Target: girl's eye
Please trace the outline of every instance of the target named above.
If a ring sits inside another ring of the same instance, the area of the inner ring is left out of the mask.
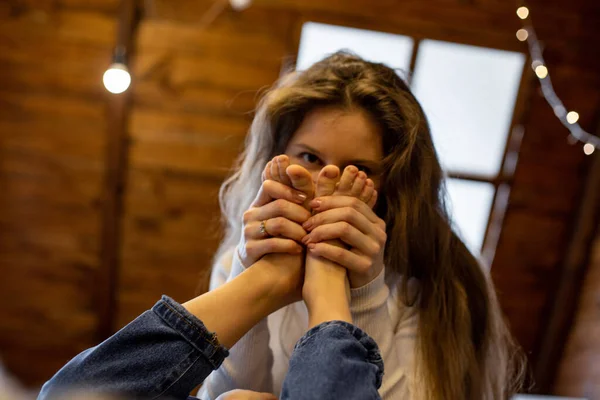
[[[310,164],[318,163],[320,161],[318,157],[312,153],[304,152],[300,154],[300,157],[306,162]]]

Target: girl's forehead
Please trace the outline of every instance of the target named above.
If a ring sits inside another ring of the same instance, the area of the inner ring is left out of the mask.
[[[288,147],[297,146],[308,146],[319,152],[324,156],[335,156],[335,158],[362,159],[380,160],[382,156],[380,129],[367,113],[359,109],[348,110],[337,108],[320,108],[308,113],[300,126],[292,137]]]

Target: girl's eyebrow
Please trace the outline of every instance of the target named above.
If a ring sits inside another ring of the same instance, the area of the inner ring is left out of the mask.
[[[300,147],[312,153],[313,153],[321,158],[321,153],[317,150],[308,145],[300,143],[299,144],[295,144],[295,146]]]

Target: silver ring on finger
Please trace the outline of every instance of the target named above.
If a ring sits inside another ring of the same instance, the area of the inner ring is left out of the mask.
[[[263,237],[267,237],[270,236],[269,232],[267,231],[266,224],[266,220],[262,220],[260,225],[259,228],[259,232]]]

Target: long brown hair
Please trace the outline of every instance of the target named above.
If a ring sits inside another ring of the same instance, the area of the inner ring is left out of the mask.
[[[521,384],[522,359],[503,320],[493,287],[476,259],[453,231],[444,201],[444,175],[436,154],[427,120],[422,109],[406,84],[392,69],[382,64],[369,62],[345,52],[338,52],[315,64],[305,71],[288,73],[262,97],[246,141],[246,147],[233,174],[221,187],[220,198],[226,225],[226,236],[220,248],[218,256],[235,246],[240,237],[241,217],[259,188],[262,168],[272,156],[283,153],[290,139],[309,111],[321,106],[358,107],[370,113],[381,129],[384,156],[377,213],[387,224],[388,240],[385,249],[386,280],[393,281],[401,277],[418,279],[419,286],[418,300],[412,304],[407,285],[408,279],[403,279],[403,301],[419,308],[419,318],[415,378],[419,383],[414,394],[426,399],[500,399],[509,397]]]

